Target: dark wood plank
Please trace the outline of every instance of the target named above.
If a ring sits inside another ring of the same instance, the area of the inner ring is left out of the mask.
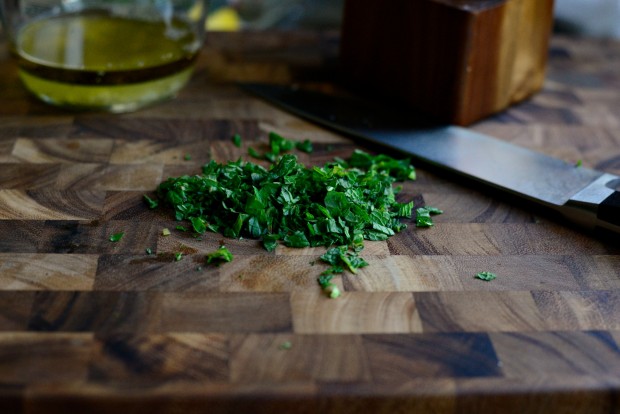
[[[118,386],[126,385],[132,387],[138,384],[142,386],[155,385],[167,382],[224,382],[229,380],[229,338],[221,334],[173,334],[138,336],[131,334],[109,335],[98,339],[94,345],[95,350],[88,371],[89,381],[96,383],[114,384]]]
[[[392,4],[393,8],[384,8],[374,1],[345,1],[343,16],[341,54],[345,77],[358,89],[376,94],[383,98],[405,102],[417,110],[447,123],[468,125],[482,118],[505,109],[508,105],[521,101],[540,89],[544,81],[548,45],[553,17],[553,1],[532,0],[515,2],[509,0],[477,1],[425,0],[416,2],[398,1]]]
[[[372,335],[364,336],[364,344],[368,354],[371,372],[375,381],[379,383],[402,383],[415,378],[425,377],[436,378],[454,378],[498,376],[502,375],[492,344],[487,334],[479,333],[459,333],[404,335]]]
[[[289,295],[284,293],[238,293],[216,294],[206,292],[169,293],[162,297],[161,312],[161,324],[160,329],[165,332],[233,332],[237,333],[256,332],[290,332],[292,328],[291,308],[289,302]]]

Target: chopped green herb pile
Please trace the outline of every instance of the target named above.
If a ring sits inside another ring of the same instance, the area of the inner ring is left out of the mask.
[[[484,272],[480,272],[475,275],[475,278],[485,281],[490,281],[494,280],[497,276],[494,273],[486,271],[482,271]]]
[[[196,233],[201,234],[208,230],[232,238],[248,238],[260,240],[266,250],[271,251],[280,243],[288,247],[324,246],[329,249],[320,259],[332,266],[319,277],[319,283],[330,297],[337,297],[341,292],[330,282],[332,275],[347,270],[353,273],[369,264],[359,256],[365,240],[385,240],[408,226],[401,219],[413,219],[414,201],[402,203],[395,200],[400,188],[393,185],[396,181],[415,179],[415,170],[408,160],[398,160],[385,155],[372,155],[360,150],[355,150],[349,159],[337,159],[320,167],[307,167],[298,162],[297,156],[287,152],[293,149],[308,152],[313,150],[310,141],[294,142],[272,132],[269,136],[270,151],[262,155],[250,148],[250,155],[273,162],[269,168],[239,159],[222,164],[213,160],[202,167],[202,174],[170,178],[160,184],[157,190],[157,201],[145,196],[145,201],[153,208],[161,204],[173,208],[176,220],[188,222]],[[442,211],[431,207],[416,209],[416,225],[422,227],[432,226],[431,214],[438,214]],[[207,262],[218,260],[230,261],[233,257],[224,246],[207,257]],[[235,145],[241,143],[239,138],[232,138]]]
[[[285,154],[268,169],[256,164],[239,160],[222,164],[212,161],[204,166],[202,175],[169,178],[157,188],[158,198],[174,209],[176,220],[188,220],[197,234],[208,230],[221,233],[228,237],[261,239],[268,250],[273,250],[278,241],[290,247],[361,245],[362,240],[384,240],[405,228],[406,224],[400,222],[399,218],[410,218],[414,202],[400,203],[395,200],[396,191],[391,185],[398,179],[414,177],[414,169],[407,161],[387,160],[385,156],[376,156],[379,162],[373,162],[373,156],[357,150],[349,160],[339,160],[321,167],[308,168],[298,162],[294,154]]]

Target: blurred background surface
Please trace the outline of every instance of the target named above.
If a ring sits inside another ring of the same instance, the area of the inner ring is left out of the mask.
[[[211,0],[211,12],[208,24],[209,30],[251,30],[278,29],[282,30],[299,28],[304,29],[337,29],[340,25],[343,4],[344,0]],[[620,0],[555,0],[556,32],[587,36],[620,38]]]

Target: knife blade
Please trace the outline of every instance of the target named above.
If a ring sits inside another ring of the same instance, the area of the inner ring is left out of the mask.
[[[612,174],[577,166],[565,161],[462,127],[434,123],[417,114],[384,106],[375,102],[353,97],[328,94],[289,86],[258,83],[245,83],[240,86],[248,92],[296,115],[349,136],[363,139],[410,155],[414,158],[449,172],[487,185],[555,210],[580,226],[592,229],[601,228],[620,234],[620,177]]]

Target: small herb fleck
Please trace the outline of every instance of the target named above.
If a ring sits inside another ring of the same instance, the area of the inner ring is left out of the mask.
[[[149,206],[149,208],[153,209],[157,208],[159,203],[158,202],[157,200],[152,199],[145,194],[144,196],[144,200],[146,201]]]
[[[475,278],[485,281],[490,281],[494,280],[497,276],[494,273],[486,271],[482,271],[484,272],[480,272],[475,275]]]
[[[121,240],[124,235],[124,232],[120,232],[110,235],[109,240],[111,242],[117,242]]]
[[[217,250],[206,255],[206,260],[208,264],[213,263],[219,264],[223,262],[231,262],[233,259],[233,255],[226,247],[222,245]]]
[[[290,350],[292,348],[292,344],[291,341],[286,341],[282,343],[281,343],[279,347],[279,349],[284,350]]]
[[[338,287],[334,284],[329,284],[324,290],[324,291],[329,298],[334,299],[338,298],[341,294],[341,293]]]
[[[352,250],[347,246],[338,246],[330,249],[320,257],[321,260],[333,266],[323,274],[326,274],[342,273],[346,267],[351,273],[356,274],[358,269],[369,265],[363,258],[359,256],[359,250]]]
[[[169,229],[168,228],[164,228],[162,231],[162,236],[169,236],[171,233]]]
[[[190,161],[192,158],[191,154],[185,154],[184,156],[184,160],[186,161]]]
[[[252,147],[248,147],[248,154],[250,157],[258,159],[262,159],[263,158],[259,152],[255,149]]]
[[[416,227],[430,227],[434,225],[431,215],[441,214],[443,211],[437,208],[433,207],[423,207],[416,209]]]
[[[180,261],[182,259],[183,255],[183,253],[181,252],[177,252],[175,253],[174,254],[174,260],[176,261]]]
[[[145,252],[148,255],[152,255],[153,253],[152,249],[151,248],[147,248],[146,247]]]
[[[252,147],[248,148],[248,154],[252,157],[258,159],[263,159],[275,163],[286,153],[294,149],[296,149],[302,152],[309,153],[313,152],[313,145],[311,141],[307,139],[303,141],[295,141],[284,137],[274,132],[269,132],[269,151],[261,154]]]
[[[242,139],[240,134],[234,134],[232,138],[232,140],[233,144],[237,147],[240,148],[242,143]]]
[[[331,281],[333,277],[333,273],[323,272],[317,279],[319,285],[325,294],[330,298],[334,299],[340,296],[340,291],[338,287],[333,283]]]
[[[307,139],[303,141],[295,143],[295,147],[300,151],[307,153],[312,153],[313,151],[313,146],[311,141]]]

